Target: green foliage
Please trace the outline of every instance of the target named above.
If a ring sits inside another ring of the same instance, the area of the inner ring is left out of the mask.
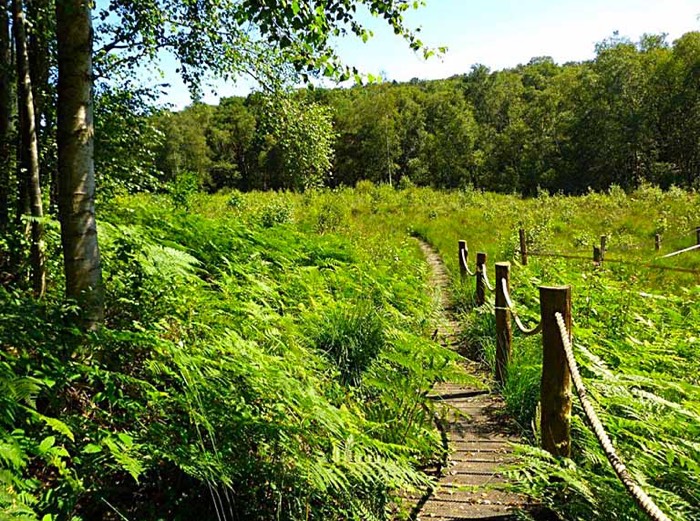
[[[320,318],[320,323],[316,326],[318,331],[315,335],[314,344],[316,348],[325,354],[340,372],[341,380],[345,385],[358,385],[364,372],[384,349],[385,340],[382,321],[375,310],[365,302],[349,309],[341,308],[332,308],[324,312]]]
[[[246,73],[267,86],[274,87],[285,81],[290,84],[309,79],[310,74],[319,74],[336,80],[361,79],[357,69],[342,63],[334,50],[331,37],[350,36],[366,41],[373,34],[363,24],[357,13],[363,9],[380,18],[415,51],[422,51],[426,58],[435,54],[436,50],[428,48],[406,24],[404,17],[408,10],[417,8],[424,4],[422,0],[380,3],[369,0],[346,0],[330,4],[318,4],[305,0],[281,3],[252,0],[238,3],[227,0],[209,0],[194,12],[187,3],[169,0],[161,2],[116,2],[101,7],[96,11],[97,69],[103,74],[124,75],[144,58],[153,58],[158,50],[167,49],[180,63],[179,72],[195,95],[201,94],[201,80],[211,76],[236,77]]]
[[[229,198],[227,202],[228,207],[232,209],[239,210],[244,208],[244,201],[243,194],[238,191],[234,191],[230,193]]]
[[[341,205],[334,201],[326,201],[318,206],[318,213],[316,225],[316,229],[320,234],[338,231],[344,223],[346,219],[345,213]]]
[[[272,203],[262,208],[260,215],[260,221],[263,227],[269,228],[279,224],[283,224],[291,222],[292,216],[291,208],[287,205],[283,203]]]
[[[185,210],[189,209],[191,197],[199,191],[199,180],[196,174],[188,171],[180,172],[169,185],[170,195],[176,208],[180,208]]]
[[[290,96],[279,95],[263,100],[260,121],[261,133],[258,138],[262,141],[258,160],[263,170],[265,179],[269,179],[269,184],[264,188],[302,190],[323,186],[332,165],[334,133],[329,109],[316,104],[300,101]]]
[[[611,263],[598,267],[587,261],[531,257],[528,267],[513,263],[511,289],[521,318],[531,326],[539,320],[538,285],[571,284],[573,289],[575,349],[589,393],[609,434],[634,476],[672,519],[699,519],[697,435],[700,429],[698,359],[694,345],[699,337],[697,310],[698,291],[697,276]],[[490,260],[518,260],[518,227],[527,229],[531,251],[551,251],[591,256],[590,246],[604,233],[608,236],[607,258],[700,269],[700,259],[692,254],[661,260],[654,248],[653,234],[662,226],[666,239],[662,253],[694,244],[693,222],[699,222],[697,194],[676,189],[665,192],[647,185],[630,194],[616,186],[604,194],[592,192],[580,197],[550,196],[544,192],[534,200],[470,190],[446,193],[423,189],[389,192],[374,200],[375,188],[363,185],[361,190],[343,192],[341,196],[352,209],[350,226],[368,226],[383,230],[408,229],[432,242],[440,251],[455,281],[453,293],[462,316],[467,353],[493,370],[495,346],[492,304],[473,309],[473,278],[459,282],[456,249],[458,239],[467,240],[472,270],[475,250],[487,252]],[[557,460],[531,447],[521,448],[526,458],[512,472],[519,487],[559,513],[563,519],[610,519],[611,511],[620,519],[637,519],[642,515],[615,476],[574,399],[573,460]],[[536,445],[540,438],[538,423],[539,382],[541,375],[541,339],[525,338],[515,333],[513,359],[502,391],[509,414],[517,421],[524,437]]]
[[[394,511],[403,492],[427,484],[419,469],[440,459],[442,445],[433,424],[433,405],[424,397],[436,380],[469,381],[457,368],[459,357],[432,342],[436,303],[426,288],[427,269],[411,234],[426,238],[441,252],[450,273],[457,279],[456,241],[467,239],[472,267],[475,249],[487,252],[490,260],[517,260],[518,226],[526,227],[533,249],[590,255],[590,244],[604,232],[609,236],[607,258],[700,268],[700,260],[692,254],[654,261],[653,234],[664,230],[663,252],[692,245],[700,206],[697,193],[644,186],[630,195],[618,188],[577,197],[542,194],[531,200],[468,189],[450,192],[414,187],[399,190],[365,181],[350,190],[207,195],[188,192],[188,212],[169,195],[118,197],[103,203],[100,228],[108,303],[105,329],[85,336],[69,326],[76,306],[58,299],[53,284],[45,301],[37,302],[19,292],[0,291],[0,460],[0,509],[15,516],[96,519],[120,513],[130,519],[213,517],[222,508],[246,519],[387,519]],[[538,318],[537,285],[571,283],[574,288],[576,352],[597,410],[632,472],[673,519],[697,519],[699,410],[697,281],[694,276],[616,265],[532,257],[528,267],[513,264],[512,289],[522,319],[532,325]],[[605,519],[612,510],[625,520],[639,517],[575,407],[573,460],[556,460],[525,446],[523,465],[513,470],[521,487],[568,519]],[[538,339],[515,336],[513,363],[503,391],[509,413],[516,419],[525,438],[536,444],[541,346]],[[494,364],[493,308],[473,309],[473,279],[454,284],[454,297],[464,323],[464,337],[473,357]]]
[[[154,123],[155,110],[154,105],[155,95],[148,90],[131,88],[128,84],[119,88],[101,85],[95,95],[95,166],[99,197],[107,199],[120,192],[132,193],[156,190],[160,185],[159,173],[156,165],[156,152],[163,144],[164,135]]]
[[[183,140],[183,130],[174,127],[166,132],[191,163],[200,157],[203,175],[217,178],[215,163],[228,173],[209,185],[210,190],[232,185],[244,189],[292,188],[298,190],[312,186],[353,186],[362,179],[393,184],[407,175],[417,185],[450,188],[468,187],[535,196],[540,191],[584,194],[590,189],[602,191],[615,184],[626,192],[649,182],[667,189],[674,185],[691,188],[698,184],[700,118],[695,117],[700,106],[694,74],[700,63],[700,33],[691,32],[669,45],[662,36],[644,36],[638,44],[618,37],[602,42],[595,60],[559,66],[550,57],[537,57],[519,67],[493,72],[482,66],[474,66],[469,73],[445,80],[375,85],[347,89],[299,91],[288,97],[267,97],[260,95],[222,100],[220,107],[194,106],[173,116],[192,134]]]
[[[40,305],[20,295],[1,293],[0,340],[5,365],[0,364],[0,454],[5,470],[1,474],[0,512],[26,519],[52,518],[95,519],[120,514],[130,519],[213,517],[223,509],[245,519],[386,519],[400,504],[399,493],[428,485],[420,467],[438,459],[441,445],[426,392],[435,381],[458,373],[455,356],[431,342],[433,303],[423,291],[425,271],[419,251],[398,233],[395,244],[378,232],[340,227],[317,234],[317,217],[333,199],[332,194],[309,192],[305,194],[236,194],[237,202],[246,212],[231,211],[231,193],[218,196],[188,195],[188,213],[170,196],[135,196],[106,201],[100,228],[108,303],[105,329],[86,336],[66,325],[75,308],[52,294]],[[303,217],[294,223],[288,220],[291,210]]]

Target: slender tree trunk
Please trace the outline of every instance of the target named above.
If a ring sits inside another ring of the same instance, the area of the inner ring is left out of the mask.
[[[92,91],[93,74],[92,67],[92,26],[89,0],[56,0],[56,12],[58,55],[58,96],[57,129],[59,190],[59,215],[61,228],[67,296],[77,300],[82,310],[81,323],[87,330],[97,329],[104,320],[104,296],[95,212],[95,180],[93,150],[94,127],[93,122]]]
[[[20,144],[22,159],[21,169],[25,170],[28,181],[30,207],[32,219],[31,224],[31,251],[32,285],[35,296],[39,298],[44,295],[46,286],[46,275],[44,257],[43,226],[41,222],[43,211],[39,165],[38,145],[31,79],[29,71],[29,63],[25,27],[25,18],[21,0],[12,0],[13,10],[13,25],[17,55],[18,97],[18,111],[21,115],[20,122]]]
[[[14,104],[17,128],[13,138],[13,144],[15,151],[15,170],[17,186],[15,212],[15,225],[18,231],[22,226],[22,216],[30,214],[29,193],[29,181],[26,169],[22,170],[23,158],[23,151],[20,143],[21,139],[22,113],[22,111],[17,112],[18,103]],[[16,73],[17,53],[16,44],[13,38],[11,48],[11,63],[15,65],[15,71]],[[15,248],[14,254],[15,259],[12,263],[13,267],[18,267],[21,261],[21,252],[19,248]],[[29,236],[29,221],[24,224],[24,235]],[[12,9],[10,0],[10,11]],[[18,96],[17,91],[14,95]]]
[[[23,167],[25,160],[24,151],[21,145],[21,129],[23,126],[23,113],[20,111],[17,115],[18,127],[20,130],[15,136],[15,166],[17,185],[17,196],[15,218],[15,224],[18,230],[22,225],[22,216],[30,214],[29,191],[29,181],[27,169]],[[29,223],[26,221],[24,234],[29,235]]]
[[[27,37],[29,56],[29,67],[33,90],[39,152],[44,184],[47,188],[50,203],[46,213],[57,213],[56,159],[50,144],[55,126],[55,118],[53,98],[54,93],[50,79],[50,71],[54,61],[54,49],[50,44],[54,18],[51,13],[52,5],[50,0],[25,0],[27,17],[33,24],[32,30]]]
[[[27,42],[29,58],[29,68],[32,81],[32,90],[34,99],[36,123],[38,131],[39,149],[42,150],[43,140],[41,121],[46,117],[47,103],[50,94],[49,79],[49,74],[51,55],[47,36],[51,26],[47,19],[49,6],[47,0],[25,0],[27,16],[33,25],[33,30],[27,36]]]
[[[9,199],[10,167],[12,163],[10,138],[11,126],[12,66],[10,47],[9,20],[7,0],[0,0],[0,232],[5,232],[9,224]]]

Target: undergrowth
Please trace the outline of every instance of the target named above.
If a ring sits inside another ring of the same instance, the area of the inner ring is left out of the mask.
[[[700,288],[697,275],[668,272],[651,268],[609,263],[597,268],[592,262],[532,257],[528,266],[519,265],[518,227],[525,227],[531,252],[558,252],[588,256],[602,234],[608,237],[607,258],[646,264],[700,269],[700,255],[692,253],[662,260],[659,256],[695,243],[695,227],[700,224],[699,195],[675,189],[665,192],[647,185],[630,194],[613,187],[608,194],[590,193],[581,197],[552,196],[544,193],[533,200],[468,190],[448,193],[410,187],[401,192],[369,185],[338,195],[349,203],[358,228],[404,229],[429,241],[439,250],[452,275],[457,308],[462,313],[463,337],[472,358],[481,360],[493,371],[495,351],[492,294],[487,305],[474,308],[473,279],[459,280],[457,265],[457,240],[467,239],[472,270],[476,250],[489,254],[488,271],[493,280],[492,261],[512,261],[512,292],[522,319],[533,326],[539,319],[538,285],[571,284],[573,293],[575,350],[586,383],[602,421],[633,475],[672,520],[700,520],[700,380],[700,359],[696,353],[700,340]],[[557,460],[538,448],[540,438],[538,423],[542,348],[539,337],[526,338],[515,333],[513,359],[502,391],[507,409],[529,444],[519,447],[524,463],[512,472],[519,489],[530,494],[568,520],[637,520],[644,516],[625,491],[585,422],[575,396],[572,428],[573,458]],[[654,251],[654,233],[663,234],[662,252]]]
[[[618,189],[573,198],[542,193],[534,200],[467,190],[445,192],[405,185],[399,190],[362,181],[354,190],[208,195],[187,193],[187,213],[168,196],[119,198],[101,209],[100,238],[103,248],[108,300],[106,328],[85,337],[70,326],[75,307],[59,298],[60,270],[54,270],[48,298],[37,304],[21,289],[0,291],[0,511],[9,519],[214,519],[385,519],[399,515],[402,491],[427,485],[421,469],[439,458],[440,446],[426,392],[437,379],[463,379],[456,356],[433,343],[436,301],[426,288],[427,270],[413,235],[426,239],[440,252],[453,279],[453,295],[469,356],[494,366],[493,305],[474,308],[473,279],[458,280],[456,240],[467,239],[472,266],[476,250],[487,252],[490,261],[512,260],[512,292],[522,319],[532,325],[539,319],[538,285],[572,284],[575,351],[594,404],[606,428],[633,475],[673,520],[700,520],[700,359],[697,355],[700,333],[698,276],[630,266],[531,257],[528,267],[518,264],[518,227],[525,227],[532,252],[553,251],[589,255],[602,234],[608,235],[608,259],[700,269],[700,256],[693,253],[662,260],[654,250],[654,233],[664,235],[661,254],[692,245],[700,216],[697,193],[643,187],[630,195]],[[569,520],[637,520],[642,516],[613,473],[574,399],[572,459],[555,459],[539,449],[538,413],[541,348],[539,339],[515,334],[513,360],[502,390],[508,411],[523,433],[523,464],[512,472],[520,488]],[[49,235],[49,251],[56,251],[57,234]]]
[[[60,276],[53,278],[49,297],[37,304],[21,290],[0,290],[0,464],[0,511],[5,519],[263,519],[384,519],[401,511],[401,494],[428,486],[421,469],[440,457],[441,445],[427,392],[435,381],[461,374],[454,355],[430,340],[434,322],[435,303],[424,289],[427,273],[416,245],[399,235],[395,244],[372,232],[361,237],[338,234],[334,210],[319,204],[318,212],[332,212],[331,218],[298,221],[293,203],[287,196],[271,197],[258,206],[241,194],[235,200],[188,194],[188,211],[177,210],[169,197],[136,197],[117,200],[102,209],[100,229],[108,303],[105,329],[87,336],[70,327],[73,304],[59,300]]]

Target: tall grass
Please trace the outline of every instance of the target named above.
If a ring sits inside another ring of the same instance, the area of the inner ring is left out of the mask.
[[[471,355],[493,366],[494,353],[492,307],[474,308],[472,281],[458,281],[456,240],[467,239],[472,260],[477,250],[487,252],[490,260],[513,260],[512,288],[521,316],[534,321],[538,317],[537,285],[570,283],[573,287],[575,349],[600,417],[635,476],[673,519],[700,520],[700,389],[698,277],[613,264],[594,267],[591,262],[533,258],[527,268],[517,264],[517,228],[526,228],[532,250],[588,254],[601,234],[608,234],[608,257],[648,263],[655,258],[653,234],[664,234],[663,253],[693,244],[691,229],[700,223],[698,194],[644,187],[631,195],[618,190],[575,198],[545,195],[529,199],[470,191],[445,192],[408,186],[401,190],[364,182],[353,189],[283,193],[180,194],[187,200],[175,204],[167,197],[139,196],[112,200],[100,210],[108,302],[107,328],[86,338],[68,325],[75,306],[59,299],[60,274],[54,276],[47,300],[37,305],[20,292],[0,291],[0,388],[15,390],[3,394],[0,421],[0,510],[12,519],[88,519],[122,515],[130,519],[187,519],[195,515],[209,519],[384,519],[396,514],[401,490],[426,485],[420,469],[439,456],[440,443],[425,394],[437,379],[469,379],[458,368],[458,357],[430,341],[438,314],[424,259],[412,236],[421,236],[439,250],[453,279],[453,299],[463,324],[463,340]],[[573,459],[555,460],[536,448],[541,348],[538,339],[515,336],[513,361],[503,391],[508,410],[524,434],[525,465],[516,472],[521,486],[568,519],[639,519],[641,515],[625,493],[575,406]],[[659,264],[700,268],[700,255],[690,254],[663,260]]]

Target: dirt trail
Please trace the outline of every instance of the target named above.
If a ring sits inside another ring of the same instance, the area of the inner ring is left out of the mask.
[[[515,510],[529,507],[527,498],[503,489],[503,484],[508,483],[499,469],[514,459],[509,443],[517,441],[502,416],[504,405],[500,397],[487,391],[447,382],[435,386],[430,396],[445,407],[447,420],[444,426],[449,448],[448,465],[443,470],[438,486],[421,507],[417,516],[418,520],[455,521],[478,519],[485,520],[502,520],[515,519],[513,514]],[[431,246],[421,240],[420,244],[431,270],[431,285],[439,292],[442,312],[438,334],[444,346],[458,350],[459,323],[453,313],[449,292],[449,277],[441,258]]]

